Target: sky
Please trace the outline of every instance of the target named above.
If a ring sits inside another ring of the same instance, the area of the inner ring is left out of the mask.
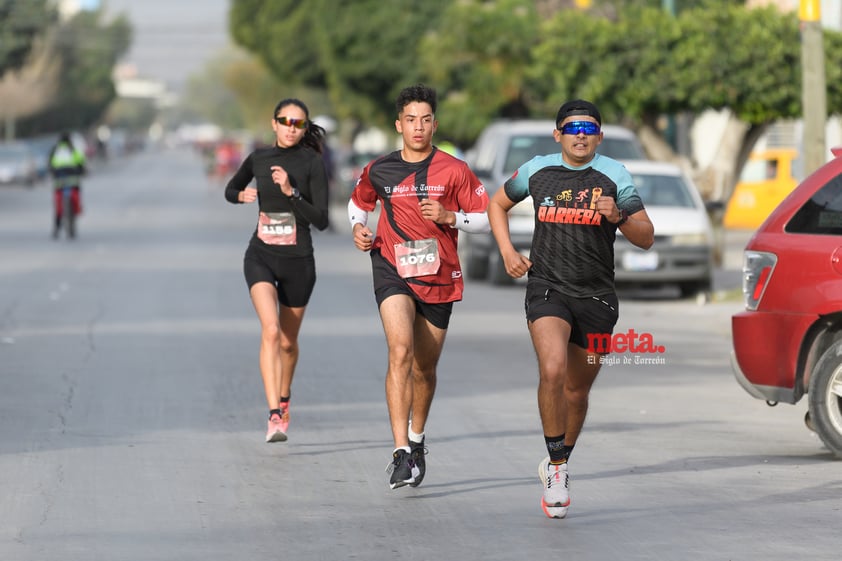
[[[229,45],[227,21],[229,0],[99,0],[108,14],[125,14],[132,24],[134,35],[132,46],[123,61],[136,67],[139,77],[163,80],[173,91],[180,91],[190,75],[201,71],[207,62]],[[88,3],[97,0],[83,0]]]

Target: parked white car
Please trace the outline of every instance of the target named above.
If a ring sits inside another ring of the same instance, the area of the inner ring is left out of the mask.
[[[35,156],[29,146],[21,142],[4,142],[0,144],[0,184],[20,186],[33,187],[37,180],[37,170]]]
[[[624,163],[632,177],[654,227],[655,241],[650,250],[644,251],[628,242],[619,231],[615,245],[615,281],[617,285],[647,286],[677,285],[683,296],[694,296],[706,299],[711,291],[714,266],[714,234],[707,207],[694,183],[678,166],[670,163],[647,161],[629,161]]]

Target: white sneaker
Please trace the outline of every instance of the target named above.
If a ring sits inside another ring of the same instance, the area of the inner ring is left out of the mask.
[[[539,477],[544,488],[541,504],[544,512],[549,518],[564,518],[567,514],[568,508],[570,503],[568,475],[568,468],[567,463],[557,465],[551,464],[548,456],[539,463],[538,470]]]

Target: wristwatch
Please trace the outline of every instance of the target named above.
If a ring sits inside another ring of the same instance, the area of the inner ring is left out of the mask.
[[[292,193],[290,198],[293,199],[297,200],[301,199],[301,195],[298,189],[293,187],[292,192]]]
[[[616,223],[617,227],[621,226],[628,220],[629,216],[628,212],[624,209],[620,211],[620,220]]]

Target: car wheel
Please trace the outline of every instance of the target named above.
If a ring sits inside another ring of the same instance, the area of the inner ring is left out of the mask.
[[[504,262],[499,252],[495,251],[489,258],[490,280],[493,285],[510,285],[514,283],[514,280],[506,271]]]
[[[810,421],[822,441],[837,457],[842,458],[842,341],[837,341],[823,353],[816,365],[812,371],[808,389]]]
[[[683,283],[679,286],[680,292],[682,298],[694,298],[698,305],[703,305],[711,301],[711,282],[691,282],[689,283]]]

